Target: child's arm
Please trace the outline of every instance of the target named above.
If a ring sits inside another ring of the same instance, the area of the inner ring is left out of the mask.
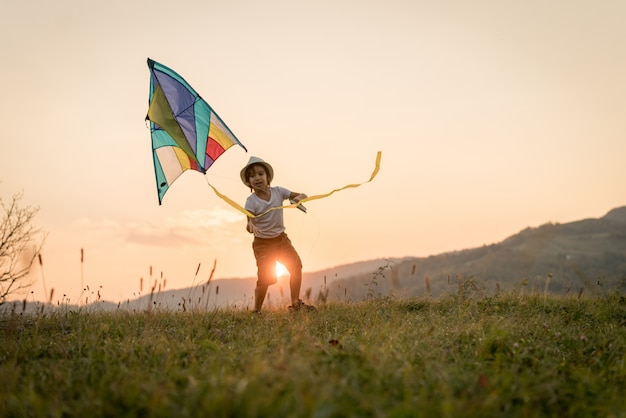
[[[289,199],[294,201],[297,202],[303,199],[308,197],[306,194],[297,192],[291,192],[289,198]]]

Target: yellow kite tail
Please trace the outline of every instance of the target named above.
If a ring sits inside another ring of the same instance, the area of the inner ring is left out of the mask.
[[[247,217],[254,218],[260,217],[273,210],[287,208],[295,208],[300,204],[310,201],[325,198],[339,191],[350,188],[355,188],[372,181],[378,173],[380,169],[380,163],[382,155],[382,151],[378,151],[375,164],[375,167],[369,179],[365,182],[353,184],[349,184],[345,186],[324,194],[310,196],[292,204],[281,206],[273,207],[260,214],[254,215],[231,199],[221,193],[212,185],[208,183],[218,197],[219,197],[234,208],[247,216]]]
[[[216,188],[207,181],[209,185],[213,190],[218,197],[219,197],[234,208],[238,210],[242,213],[251,218],[254,218],[258,216],[256,216],[234,201],[228,197],[219,192]]]
[[[286,206],[287,207],[295,207],[299,204],[314,200],[325,198],[339,191],[350,188],[355,188],[370,182],[375,178],[378,173],[380,169],[381,151],[378,151],[375,164],[375,167],[369,179],[362,183],[354,184],[350,184],[340,188],[332,190],[331,192],[324,194],[311,196],[303,199],[296,203]]]

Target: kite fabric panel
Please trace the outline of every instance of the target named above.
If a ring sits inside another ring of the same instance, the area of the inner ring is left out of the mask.
[[[181,76],[171,69],[155,61],[148,58],[148,66],[151,74],[150,81],[149,106],[146,119],[150,124],[153,156],[159,203],[160,205],[165,194],[174,181],[186,170],[195,170],[204,174],[219,157],[231,146],[238,145],[248,151],[213,109]]]

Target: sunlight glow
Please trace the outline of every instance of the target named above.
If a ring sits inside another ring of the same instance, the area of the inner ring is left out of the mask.
[[[276,277],[279,278],[286,276],[289,274],[287,268],[282,264],[278,262],[276,262]]]

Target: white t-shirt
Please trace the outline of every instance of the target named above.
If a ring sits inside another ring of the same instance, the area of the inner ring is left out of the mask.
[[[259,217],[254,219],[255,226],[258,232],[254,236],[261,238],[272,238],[276,237],[285,231],[284,219],[283,214],[283,209],[275,209]],[[289,198],[291,191],[283,187],[277,186],[270,188],[270,197],[269,201],[263,200],[253,193],[247,198],[245,205],[245,209],[256,215],[264,212],[273,207],[281,207],[285,199]]]

